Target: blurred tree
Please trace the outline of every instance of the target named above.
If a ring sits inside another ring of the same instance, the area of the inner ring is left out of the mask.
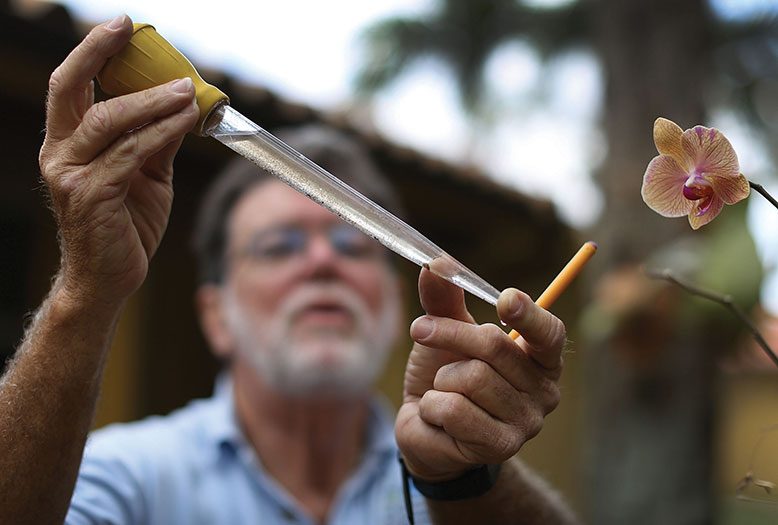
[[[705,0],[579,0],[542,8],[512,0],[439,0],[430,14],[417,18],[391,18],[367,29],[365,61],[354,83],[360,93],[369,95],[388,86],[418,58],[434,56],[452,70],[460,88],[462,108],[476,118],[485,105],[484,67],[493,50],[514,38],[531,42],[545,59],[577,47],[588,49],[599,59],[605,92],[601,124],[610,152],[595,177],[605,198],[602,218],[592,233],[603,249],[595,260],[602,274],[639,265],[660,248],[690,233],[685,220],[665,220],[647,209],[640,198],[640,184],[647,162],[656,154],[650,134],[655,117],[664,116],[686,127],[703,122],[717,104],[738,100],[745,113],[762,124],[778,127],[778,112],[769,93],[778,92],[775,19],[765,17],[739,21],[720,17]],[[646,303],[642,312],[630,314],[629,320],[589,341],[588,382],[591,404],[586,461],[588,521],[599,524],[711,523],[714,509],[711,486],[711,414],[715,355],[723,351],[724,341],[731,342],[733,327],[727,323],[678,324],[669,309],[657,313]]]
[[[415,60],[425,56],[434,56],[452,69],[458,84],[462,106],[472,116],[477,116],[484,96],[484,68],[489,57],[500,45],[512,39],[530,37],[535,47],[545,56],[560,51],[581,41],[586,25],[581,15],[587,13],[577,3],[568,8],[555,10],[532,8],[511,0],[441,0],[435,13],[421,19],[393,18],[382,21],[371,27],[365,33],[367,53],[355,80],[357,92],[369,94],[386,87],[408,68]]]

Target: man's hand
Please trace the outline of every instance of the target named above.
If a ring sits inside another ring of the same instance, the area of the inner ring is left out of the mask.
[[[166,227],[172,201],[172,161],[186,132],[192,128],[198,117],[191,80],[185,79],[142,92],[128,95],[95,104],[93,79],[108,59],[126,45],[132,35],[132,22],[124,16],[93,29],[84,40],[51,75],[47,106],[46,135],[39,158],[42,175],[51,195],[52,207],[58,223],[62,256],[61,284],[68,295],[79,301],[93,300],[117,305],[138,288],[146,276],[149,260],[157,248]]]
[[[404,401],[398,415],[395,429],[398,443],[409,471],[415,476],[428,481],[442,481],[455,478],[477,465],[502,463],[517,453],[522,445],[541,430],[545,416],[557,406],[560,396],[558,384],[562,366],[561,354],[566,338],[565,327],[559,319],[536,305],[527,295],[514,289],[502,291],[497,307],[500,318],[523,335],[515,342],[497,325],[476,325],[466,308],[463,290],[423,269],[419,283],[420,298],[426,314],[411,325],[411,335],[416,342],[409,358],[405,376]]]
[[[93,79],[109,57],[118,52],[130,39],[132,26],[126,15],[94,29],[51,75],[48,99],[46,135],[40,154],[40,165],[59,227],[62,265],[51,292],[27,329],[24,340],[0,383],[0,495],[0,523],[63,523],[71,497],[98,394],[102,370],[124,300],[144,281],[149,259],[159,243],[166,226],[172,198],[172,161],[184,135],[199,117],[190,80],[95,104]]]

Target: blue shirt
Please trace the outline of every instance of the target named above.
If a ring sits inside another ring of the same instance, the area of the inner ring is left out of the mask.
[[[314,521],[285,489],[263,470],[262,464],[240,429],[235,416],[231,384],[225,380],[217,388],[212,398],[194,401],[167,416],[155,416],[135,423],[111,425],[93,433],[88,440],[66,523],[70,525],[92,524],[197,525],[284,524],[314,525]],[[372,403],[365,450],[361,463],[339,490],[327,520],[331,525],[407,525],[392,419],[388,409],[377,399]],[[428,523],[424,498],[412,488],[416,523]]]

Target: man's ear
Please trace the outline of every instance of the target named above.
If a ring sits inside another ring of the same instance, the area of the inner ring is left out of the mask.
[[[224,310],[225,306],[223,296],[225,292],[222,286],[211,284],[203,284],[197,290],[195,298],[201,328],[213,354],[220,359],[230,359],[234,346],[234,339],[228,325]]]

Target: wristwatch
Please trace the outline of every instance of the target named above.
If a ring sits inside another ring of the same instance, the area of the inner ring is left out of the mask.
[[[453,501],[481,496],[490,490],[496,482],[500,470],[501,464],[491,464],[480,466],[466,472],[458,478],[440,482],[429,482],[421,480],[408,473],[409,476],[417,490],[426,497],[430,499],[444,501]]]
[[[453,501],[477,497],[486,493],[495,485],[501,466],[500,464],[482,465],[466,472],[458,478],[441,482],[426,482],[411,475],[406,466],[402,456],[398,454],[398,460],[401,466],[404,501],[408,518],[410,525],[414,524],[413,510],[409,484],[409,479],[421,494],[430,499],[442,501]]]

